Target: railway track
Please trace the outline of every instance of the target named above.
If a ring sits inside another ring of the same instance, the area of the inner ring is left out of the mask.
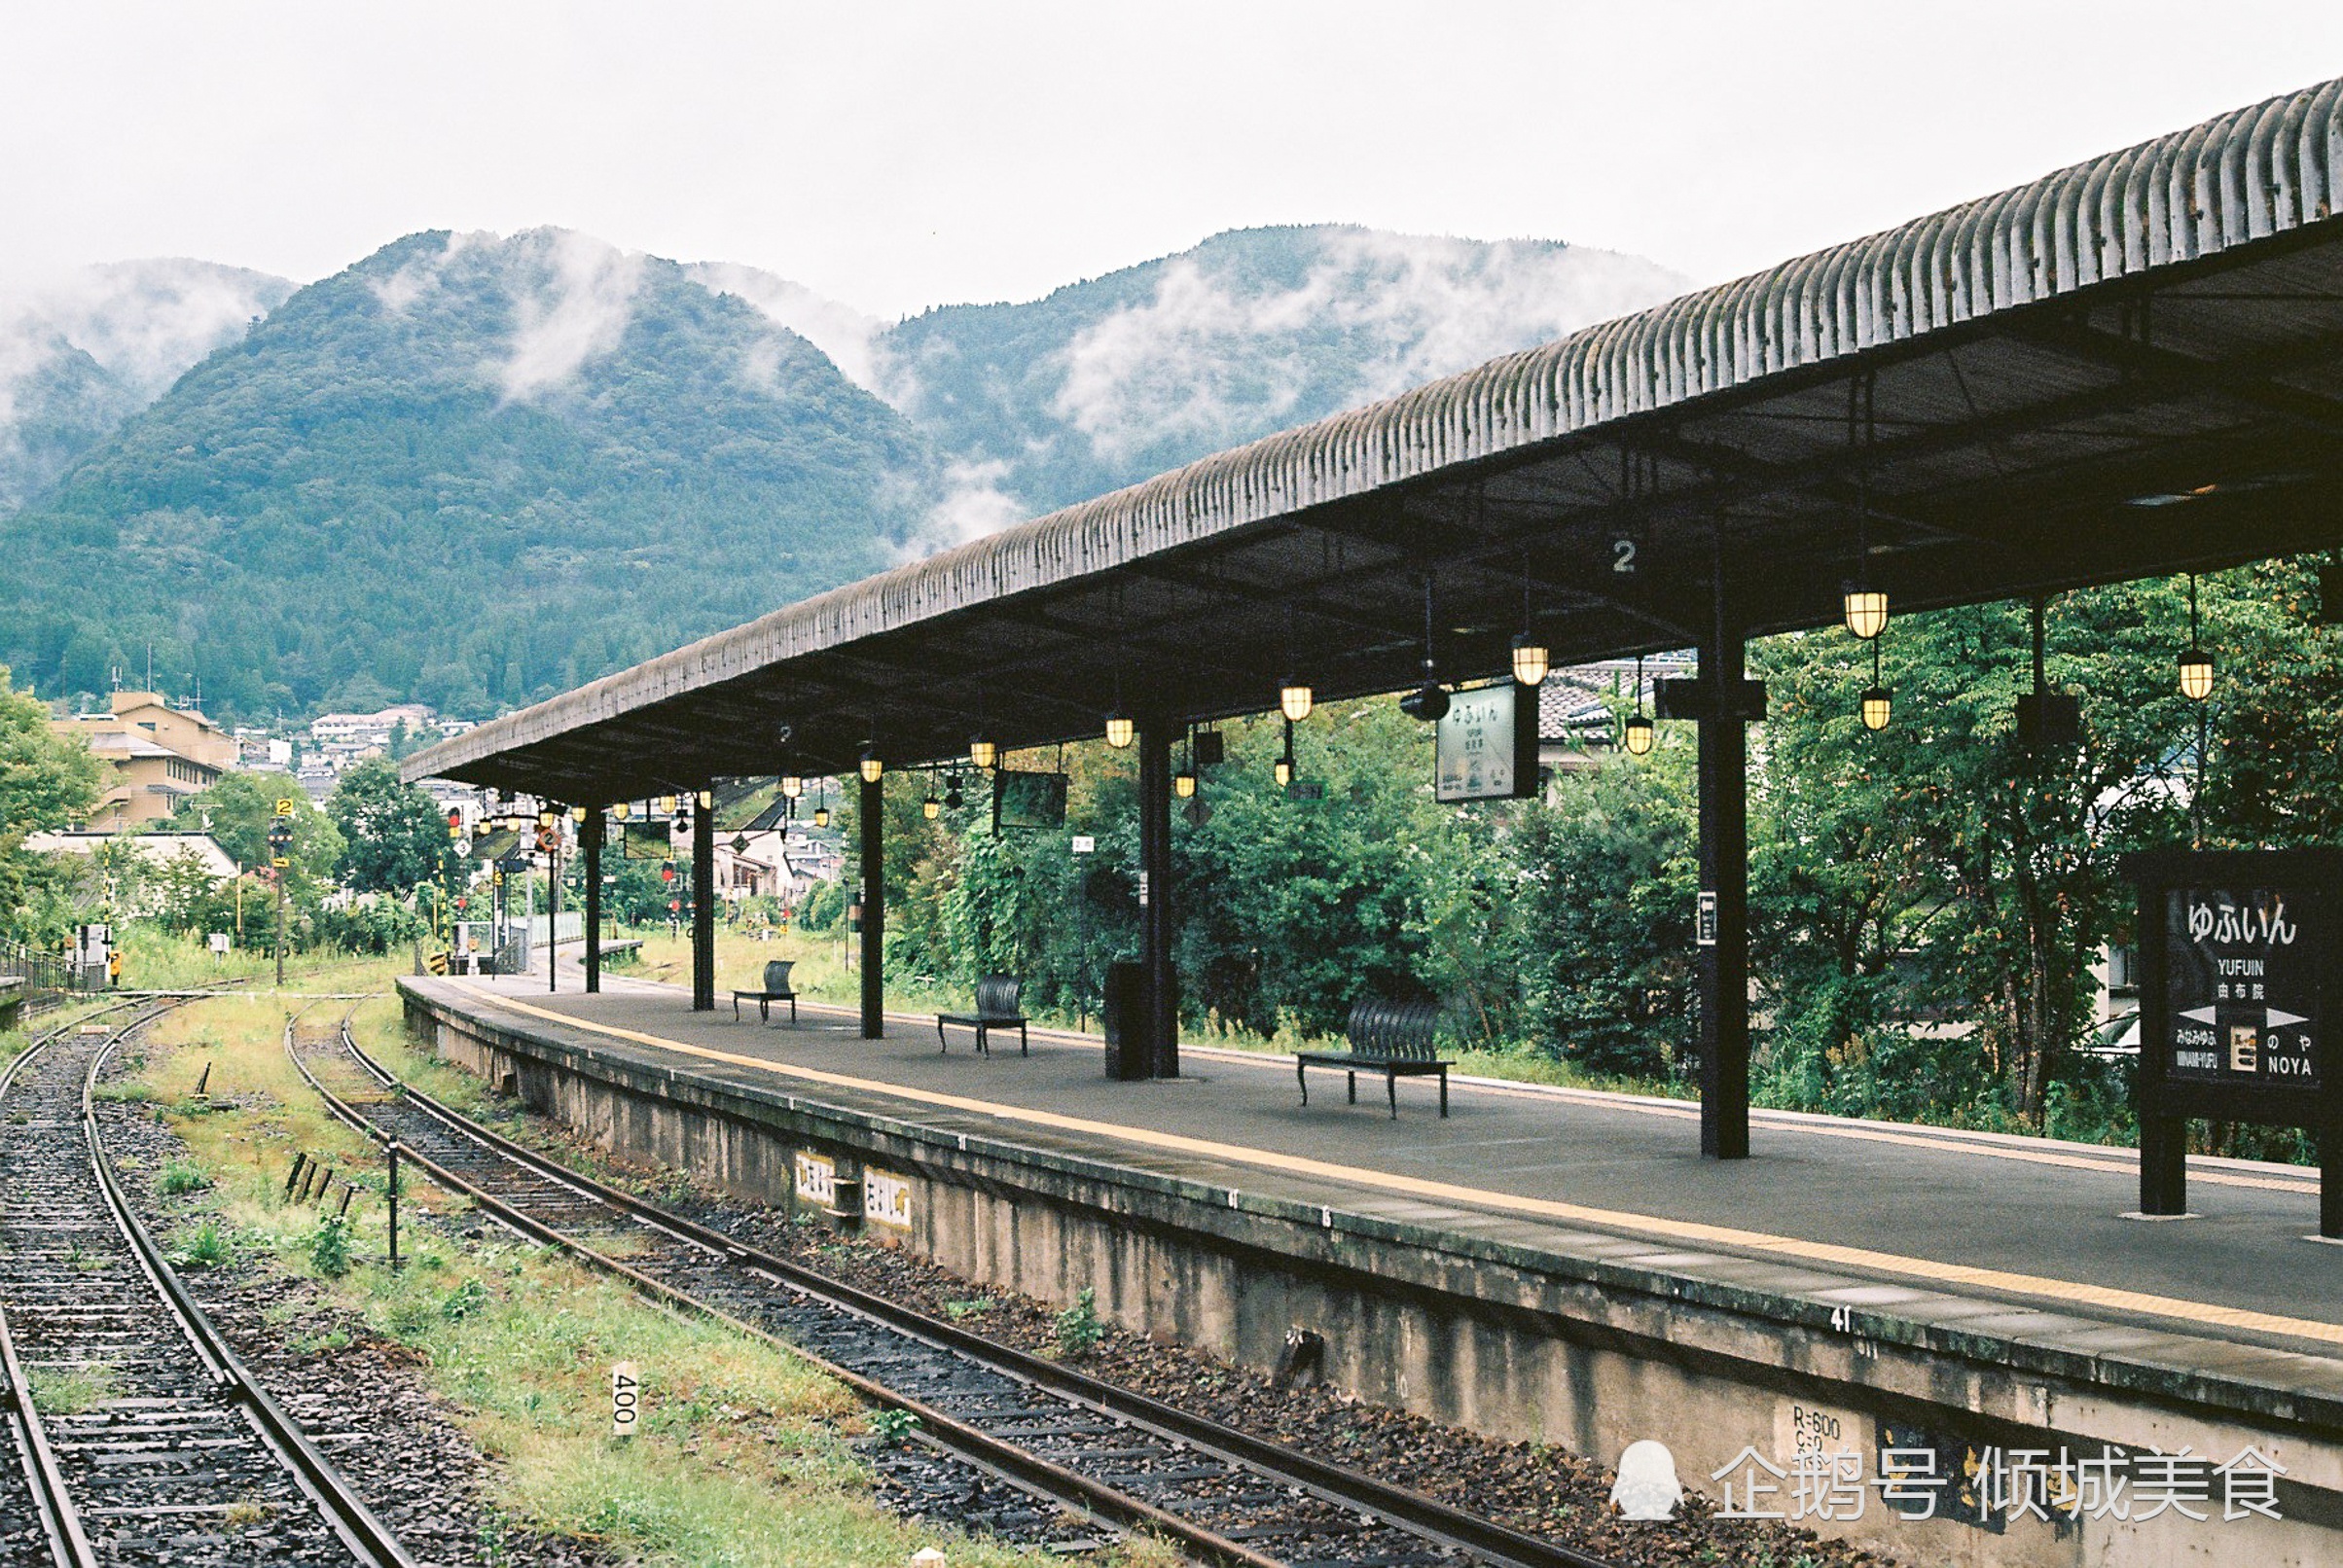
[[[40,1038],[0,1076],[0,1357],[14,1437],[44,1541],[8,1560],[81,1568],[170,1563],[185,1568],[273,1563],[415,1568],[412,1560],[278,1405],[251,1378],[180,1282],[126,1200],[100,1137],[91,1091],[110,1053],[180,1000],[101,1009],[130,1016],[93,1029],[88,1016]]]
[[[846,1286],[549,1160],[398,1082],[354,1043],[345,1017],[333,1030],[288,1022],[284,1045],[297,1066],[342,1121],[412,1160],[519,1232],[570,1253],[659,1301],[711,1315],[807,1356],[876,1403],[917,1415],[923,1437],[1091,1517],[1165,1534],[1200,1559],[1255,1568],[1423,1568],[1483,1564],[1505,1568],[1613,1568],[1613,1564],[1150,1400]]]

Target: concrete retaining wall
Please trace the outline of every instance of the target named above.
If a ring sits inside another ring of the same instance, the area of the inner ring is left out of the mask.
[[[1996,1523],[1890,1519],[1874,1488],[1859,1519],[1803,1521],[1918,1564],[2109,1565],[2246,1562],[2263,1568],[2343,1562],[2343,1402],[2067,1356],[1995,1335],[1988,1315],[1960,1336],[1915,1328],[1911,1342],[1856,1336],[1812,1322],[1813,1301],[1669,1276],[1605,1259],[1650,1248],[1590,1233],[1557,1252],[1554,1235],[1496,1217],[1443,1215],[1438,1227],[1191,1182],[907,1123],[761,1087],[722,1084],[454,1009],[408,991],[408,1021],[431,1048],[616,1154],[674,1166],[746,1198],[837,1216],[869,1211],[865,1227],[977,1283],[1062,1303],[1092,1287],[1100,1313],[1128,1328],[1263,1369],[1276,1365],[1289,1328],[1308,1327],[1325,1337],[1327,1376],[1354,1395],[1507,1439],[1556,1443],[1610,1460],[1637,1438],[1667,1442],[1687,1483],[1715,1496],[1713,1475],[1748,1443],[1786,1467],[1805,1433],[1839,1431],[1873,1478],[1885,1447],[1937,1448],[1948,1472],[2019,1449],[2100,1457],[2115,1444],[2231,1458],[2252,1443],[2289,1469],[2277,1487],[2280,1517],[2225,1520],[2217,1480],[2207,1521],[2089,1519],[2061,1529],[2026,1516]],[[1760,1507],[1794,1508],[1795,1469],[1779,1487]],[[1939,1515],[1964,1506],[1959,1484],[1943,1493]]]

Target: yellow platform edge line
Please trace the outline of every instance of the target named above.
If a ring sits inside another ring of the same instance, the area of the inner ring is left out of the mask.
[[[1328,1179],[1394,1193],[1581,1225],[1628,1230],[1679,1242],[1737,1248],[1799,1261],[1920,1280],[1930,1285],[1962,1284],[2064,1302],[2343,1345],[2342,1325],[2048,1277],[1916,1258],[1766,1232],[1605,1209],[1413,1177],[1151,1129],[1099,1122],[861,1078],[708,1048],[542,1009],[459,980],[451,981],[496,1007],[556,1023],[691,1056],[834,1087],[878,1093],[920,1104],[1293,1174]]]

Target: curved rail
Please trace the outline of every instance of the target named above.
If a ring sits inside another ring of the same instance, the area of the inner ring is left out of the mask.
[[[190,1294],[127,1201],[98,1128],[93,1091],[105,1064],[132,1033],[189,998],[169,997],[125,1022],[92,1051],[79,1087],[79,1122],[90,1168],[107,1216],[125,1239],[133,1261],[224,1399],[241,1408],[262,1445],[316,1509],[319,1516],[364,1568],[418,1568],[415,1563],[293,1419],[248,1372]],[[0,1355],[4,1357],[20,1442],[32,1463],[35,1493],[51,1531],[52,1550],[62,1568],[94,1568],[98,1561],[23,1378],[4,1312],[0,1312]],[[61,1028],[43,1036],[0,1076],[0,1091],[5,1091],[22,1066],[53,1047],[64,1032]]]
[[[12,1432],[53,1557],[61,1568],[92,1568],[97,1558],[72,1504],[46,1429],[40,1420],[5,1312],[0,1310],[0,1401],[6,1404]],[[33,1039],[26,1049],[0,1073],[0,1097],[4,1097],[19,1069],[56,1037],[64,1026]],[[126,1001],[115,1003],[73,1020],[71,1028],[132,1005]],[[168,1009],[158,1008],[117,1030],[117,1038]]]
[[[548,1159],[463,1116],[391,1074],[359,1048],[343,1019],[339,1043],[366,1075],[441,1126],[538,1179],[560,1185],[635,1222],[832,1307],[1170,1440],[1208,1456],[1401,1528],[1434,1546],[1510,1568],[1614,1568],[1609,1561],[1459,1510],[1449,1504],[1229,1427],[993,1341],[825,1276]],[[650,1298],[707,1315],[819,1365],[875,1403],[916,1413],[926,1431],[962,1452],[1086,1512],[1160,1531],[1212,1560],[1254,1568],[1280,1568],[1276,1559],[1129,1494],[1015,1446],[595,1249],[505,1201],[477,1182],[401,1143],[401,1151],[448,1188],[465,1193],[503,1223],[621,1278]],[[324,1085],[294,1049],[290,1021],[284,1038],[289,1057],[339,1119],[380,1144],[397,1138]]]

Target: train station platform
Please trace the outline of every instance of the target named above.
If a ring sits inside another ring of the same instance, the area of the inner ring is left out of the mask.
[[[863,1041],[849,1012],[807,1005],[797,1025],[690,1011],[685,991],[607,976],[603,994],[546,993],[541,980],[403,981],[411,1019],[450,1056],[498,1078],[616,1151],[667,1159],[777,1203],[861,1183],[872,1226],[979,1281],[1063,1300],[1087,1284],[1113,1317],[1263,1365],[1296,1327],[1323,1336],[1328,1374],[1356,1393],[1508,1436],[1549,1439],[1609,1458],[1638,1436],[1669,1442],[1699,1487],[1745,1447],[1786,1467],[1820,1441],[1879,1461],[1901,1442],[1943,1453],[1955,1478],[1949,1522],[1805,1521],[1930,1561],[2163,1561],[2183,1525],[2220,1561],[2337,1561],[2343,1550],[2343,1250],[2316,1242],[2316,1172],[2237,1160],[2192,1160],[2189,1220],[2138,1222],[2136,1158],[2129,1151],[1780,1113],[1757,1113],[1748,1162],[1701,1160],[1692,1105],[1471,1078],[1454,1082],[1446,1121],[1426,1081],[1403,1081],[1392,1120],[1379,1081],[1349,1105],[1339,1073],[1316,1071],[1303,1107],[1290,1057],[1182,1046],[1182,1079],[1121,1084],[1104,1078],[1097,1039],[1036,1029],[1028,1057],[1011,1040],[980,1058],[961,1030],[940,1053],[932,1015],[889,1015],[886,1040]],[[2194,1520],[2045,1522],[1996,1517],[1990,1456],[2014,1451],[2173,1452],[2228,1460],[2247,1447],[2284,1456],[2283,1519]]]

